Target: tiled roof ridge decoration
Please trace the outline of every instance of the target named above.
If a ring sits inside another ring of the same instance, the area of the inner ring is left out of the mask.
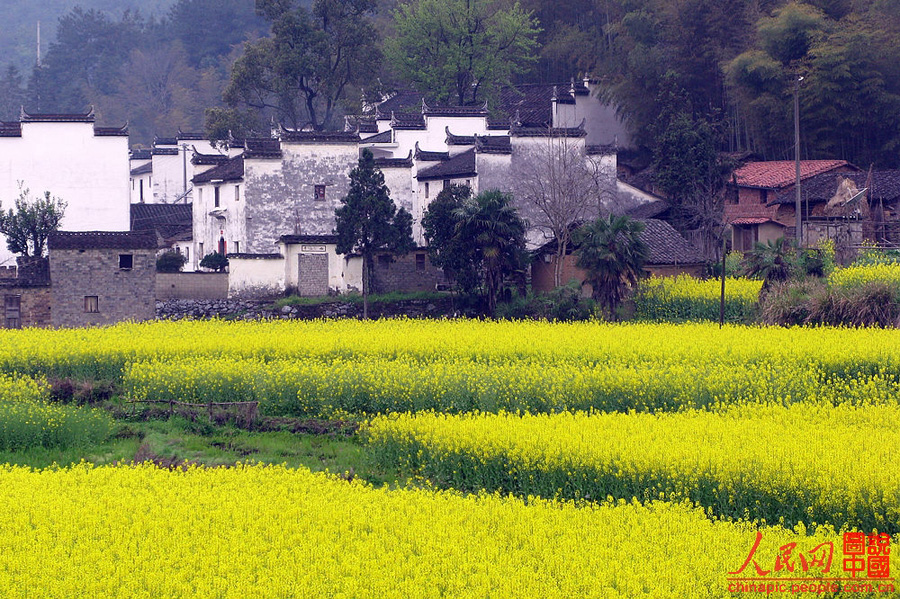
[[[48,249],[53,250],[111,249],[157,249],[158,243],[157,236],[151,231],[128,231],[124,232],[94,231],[73,232],[67,231],[58,231],[50,234],[48,238]]]
[[[87,113],[28,113],[23,106],[20,109],[20,122],[24,123],[33,122],[95,122],[95,113],[94,108],[92,105]]]
[[[618,153],[618,147],[616,143],[611,144],[589,145],[585,146],[585,151],[587,155],[602,155],[606,156],[610,155],[614,155]]]
[[[414,148],[414,156],[417,161],[436,162],[447,160],[450,159],[449,152],[426,151],[420,149],[419,141],[416,141]]]
[[[422,114],[426,116],[442,116],[446,117],[461,116],[482,116],[486,117],[488,114],[488,104],[486,100],[481,106],[429,106],[423,97],[422,102]]]
[[[151,149],[151,155],[164,155],[177,156],[180,151],[178,148],[163,148],[155,147]]]
[[[426,130],[426,126],[424,118],[422,114],[408,113],[399,113],[392,111],[390,125],[392,129],[405,130]]]
[[[789,160],[782,161],[771,161],[749,162],[737,169],[734,173],[734,180],[738,186],[768,189],[777,189],[793,185],[796,177],[796,168],[795,161]],[[845,160],[833,159],[835,160],[800,160],[801,172],[801,180],[839,168],[850,168],[857,172],[859,170]]]
[[[330,244],[337,243],[338,239],[337,235],[316,235],[294,234],[289,234],[287,235],[282,235],[279,239],[282,243],[289,244]]]
[[[126,122],[122,127],[100,127],[94,126],[94,135],[98,137],[128,137],[128,123]]]
[[[460,136],[452,134],[449,126],[445,126],[445,135],[446,133],[445,141],[448,146],[457,145],[475,145],[475,136]]]
[[[411,149],[406,158],[375,158],[374,163],[377,168],[411,168],[413,165],[413,153]]]
[[[152,156],[150,149],[141,148],[137,148],[130,151],[130,160],[150,160]]]
[[[245,158],[282,158],[281,141],[277,139],[260,137],[262,138],[246,138],[243,140],[244,154]]]
[[[183,132],[179,126],[176,137],[177,140],[192,141],[203,141],[207,139],[205,135],[201,133],[191,132]]]
[[[148,162],[135,168],[130,170],[130,176],[139,176],[145,174],[152,174],[152,162]]]
[[[222,154],[205,154],[198,151],[196,147],[192,146],[192,152],[191,164],[196,165],[218,165],[228,160],[229,156]]]
[[[162,145],[171,146],[177,146],[178,142],[177,138],[173,137],[168,137],[154,136],[153,145],[156,146]]]
[[[356,132],[336,131],[302,131],[289,129],[279,124],[279,136],[282,142],[297,143],[359,143],[359,136]]]
[[[361,139],[360,143],[394,143],[393,134],[393,129],[387,129],[382,132],[372,136]]]
[[[510,136],[515,137],[570,137],[579,138],[584,137],[588,134],[585,129],[585,119],[582,119],[581,123],[576,127],[563,128],[559,127],[532,127],[516,125],[510,127]]]
[[[476,134],[474,137],[475,145],[475,149],[477,153],[490,154],[512,154],[511,140],[509,136],[480,136]]]

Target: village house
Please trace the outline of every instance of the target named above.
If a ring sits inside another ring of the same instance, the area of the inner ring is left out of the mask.
[[[781,237],[795,237],[795,202],[784,202],[778,200],[795,191],[796,165],[795,161],[769,161],[765,162],[750,162],[735,170],[724,212],[725,223],[732,227],[732,249],[745,252],[753,249],[755,243],[773,241]],[[859,172],[858,168],[842,160],[801,160],[801,194],[805,182],[817,175]]]
[[[10,208],[20,193],[20,186],[29,189],[33,197],[41,197],[46,192],[67,202],[61,227],[74,231],[98,230],[127,231],[129,227],[129,180],[128,135],[126,127],[97,127],[93,110],[83,114],[32,114],[23,110],[18,121],[0,123],[0,199],[3,209]],[[12,254],[7,250],[5,240],[0,239],[0,262],[12,262]]]
[[[75,327],[112,324],[126,320],[142,321],[155,318],[157,238],[154,234],[147,232],[60,232],[52,233],[48,239],[51,306],[51,325],[57,327]]]

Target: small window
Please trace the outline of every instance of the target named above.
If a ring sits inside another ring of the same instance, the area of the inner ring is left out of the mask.
[[[119,268],[123,270],[131,270],[133,267],[133,254],[119,254]]]
[[[467,187],[471,187],[470,180],[471,179],[466,179],[465,182],[465,186]]]
[[[89,313],[99,313],[99,300],[98,296],[84,296],[84,312]]]
[[[240,253],[240,242],[238,241],[234,241],[233,244],[234,248],[234,252],[232,253]]]
[[[220,187],[216,186],[214,189],[214,207],[219,207],[220,205]]]
[[[424,253],[417,253],[415,257],[416,270],[424,271],[426,266],[426,257]]]
[[[452,182],[451,180],[447,179],[448,180],[443,180],[443,189],[446,189],[451,186]]]
[[[202,202],[203,200],[203,188],[198,188],[198,202]]]
[[[16,329],[21,328],[21,295],[6,295],[4,300],[5,308],[5,327],[11,329]]]
[[[325,197],[326,185],[315,185],[315,201],[324,201]]]
[[[204,245],[202,242],[198,244],[198,250],[197,257],[201,260],[204,256],[205,258],[204,249]]]
[[[190,260],[190,250],[189,246],[186,246],[184,249],[184,254],[186,262]]]
[[[424,185],[424,195],[426,199],[429,198],[429,182],[425,182]]]
[[[235,201],[239,201],[240,199],[240,185],[235,185],[234,193],[234,197]]]
[[[142,179],[141,179],[139,183],[140,183],[140,188],[139,192],[140,196],[140,202],[144,204],[144,183]]]

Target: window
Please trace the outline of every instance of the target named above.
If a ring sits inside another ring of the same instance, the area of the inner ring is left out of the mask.
[[[467,187],[471,187],[470,180],[471,179],[466,179],[465,182],[465,186]]]
[[[425,270],[426,262],[426,257],[424,253],[417,253],[415,257],[416,270],[423,271]]]
[[[452,182],[451,180],[447,179],[445,180],[443,180],[443,189],[446,189],[451,186]]]
[[[240,242],[238,241],[234,241],[233,244],[234,248],[234,252],[232,253],[240,253]]]
[[[425,182],[424,187],[424,195],[426,199],[429,198],[429,182]]]
[[[234,198],[236,202],[240,200],[240,185],[235,185],[234,194]]]
[[[198,251],[197,255],[198,259],[203,259],[201,258],[205,257],[204,250],[204,244],[199,242],[198,247]]]
[[[98,296],[84,296],[84,312],[89,313],[99,313],[99,300]]]
[[[119,268],[123,270],[131,270],[133,267],[133,254],[119,254]]]
[[[21,295],[6,295],[4,299],[5,309],[5,328],[16,329],[21,328],[21,321],[20,317],[21,309]]]
[[[220,205],[220,187],[216,186],[215,188],[214,186],[214,207],[219,207]]]
[[[315,194],[314,199],[317,201],[324,201],[325,197],[326,185],[315,185]]]
[[[144,184],[142,178],[139,182],[140,186],[139,192],[140,196],[140,203],[144,203]]]
[[[184,253],[186,261],[186,262],[190,260],[190,250],[189,246],[186,246],[184,249]]]
[[[203,188],[198,188],[198,201],[201,202],[203,201]]]

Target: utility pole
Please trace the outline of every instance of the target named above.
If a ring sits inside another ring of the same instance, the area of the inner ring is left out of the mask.
[[[795,82],[794,97],[794,130],[795,152],[795,169],[796,173],[795,188],[795,223],[797,243],[798,247],[803,247],[803,238],[801,212],[801,173],[800,150],[800,131],[799,108],[799,97],[800,83],[803,79],[803,76],[798,76]]]

